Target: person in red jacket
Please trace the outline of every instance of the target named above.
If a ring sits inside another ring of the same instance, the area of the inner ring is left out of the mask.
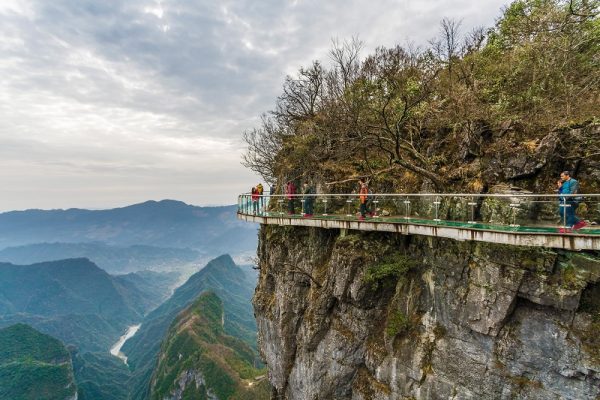
[[[254,187],[252,187],[251,195],[253,214],[255,215],[258,213],[259,203],[258,204],[260,196],[258,190]]]
[[[285,190],[286,197],[288,201],[288,214],[291,215],[295,214],[295,203],[296,187],[292,181],[288,181]]]
[[[361,215],[359,219],[364,221],[367,211],[368,189],[368,187],[363,177],[359,181],[359,195],[360,213]]]

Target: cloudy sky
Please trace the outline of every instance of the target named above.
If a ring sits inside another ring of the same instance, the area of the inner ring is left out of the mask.
[[[236,194],[257,183],[259,179],[240,165],[240,156],[244,149],[240,133],[257,125],[261,113],[272,109],[285,76],[316,59],[326,62],[332,38],[343,40],[357,35],[365,44],[364,56],[376,47],[410,43],[424,45],[439,32],[439,21],[445,17],[461,20],[463,33],[476,26],[492,26],[506,0],[262,0],[211,1],[201,0],[0,0],[0,211],[31,208],[108,208],[148,200],[170,198],[201,205],[235,203]]]

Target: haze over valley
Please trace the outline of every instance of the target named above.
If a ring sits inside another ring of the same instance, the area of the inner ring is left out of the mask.
[[[71,394],[75,389],[80,399],[109,399],[146,398],[162,341],[175,317],[204,292],[213,290],[225,309],[225,331],[247,344],[252,366],[256,357],[256,331],[250,301],[257,276],[249,266],[237,267],[232,258],[247,260],[255,251],[257,243],[256,227],[239,223],[235,218],[235,207],[194,207],[181,202],[166,200],[158,202],[148,202],[112,210],[30,210],[0,214],[0,278],[0,333],[11,334],[16,328],[31,332],[32,342],[41,347],[46,334],[62,345],[69,356],[62,364],[69,366],[63,379],[70,379]],[[32,393],[53,392],[42,379],[28,389]],[[25,384],[18,382],[0,391],[0,399],[7,399],[10,393],[18,393],[18,386]],[[42,370],[32,370],[28,379],[33,383]],[[46,398],[61,398],[63,392],[55,391]],[[27,357],[24,350],[18,357]]]

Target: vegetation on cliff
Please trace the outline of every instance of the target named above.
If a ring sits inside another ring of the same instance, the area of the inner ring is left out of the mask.
[[[150,399],[161,399],[170,397],[188,399],[206,398],[233,399],[267,399],[270,395],[270,387],[265,379],[255,380],[260,374],[264,377],[265,371],[256,367],[256,356],[254,351],[243,341],[225,333],[223,303],[217,295],[212,292],[206,292],[176,318],[162,344],[158,365],[153,374]]]
[[[276,398],[348,398],[365,399],[448,398],[532,398],[541,399],[584,398],[595,399],[599,396],[600,346],[598,335],[600,324],[600,254],[446,239],[381,232],[353,232],[345,236],[332,229],[264,225],[260,233],[260,276],[254,299],[261,348]]]
[[[573,169],[581,175],[584,190],[597,190],[600,149],[598,137],[598,105],[600,93],[600,69],[598,63],[600,36],[599,2],[584,0],[516,0],[504,9],[495,26],[462,34],[459,22],[442,20],[440,36],[426,48],[401,47],[381,48],[364,58],[360,57],[361,44],[357,41],[334,45],[330,54],[333,64],[329,68],[317,61],[286,79],[274,110],[264,116],[261,126],[245,133],[248,148],[245,164],[271,182],[283,182],[288,179],[308,179],[320,184],[329,183],[328,191],[346,191],[360,175],[370,179],[375,190],[403,190],[408,192],[457,188],[483,193],[501,182],[541,191],[549,191],[550,178],[562,169]]]
[[[69,352],[60,341],[47,335],[43,334],[24,324],[17,324],[0,330],[0,398],[15,400],[61,400],[74,398],[77,389],[75,385]]]
[[[224,255],[210,261],[204,268],[189,278],[187,282],[177,289],[172,296],[159,307],[147,315],[142,322],[142,326],[135,336],[128,340],[123,347],[123,351],[128,357],[128,363],[133,372],[133,378],[130,384],[132,399],[147,399],[150,378],[157,363],[157,358],[161,348],[161,344],[169,331],[169,327],[180,313],[194,302],[203,292],[210,291],[216,293],[223,302],[225,316],[224,327],[225,333],[244,341],[252,348],[256,349],[256,323],[253,316],[252,306],[250,302],[255,284],[255,275],[237,266],[229,255]]]

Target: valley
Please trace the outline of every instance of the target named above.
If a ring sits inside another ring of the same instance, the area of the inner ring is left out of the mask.
[[[151,377],[155,372],[162,343],[173,320],[205,292],[214,291],[223,303],[225,332],[231,336],[219,351],[223,351],[234,339],[247,348],[245,357],[250,357],[253,365],[262,365],[257,356],[256,331],[250,300],[256,283],[257,274],[249,267],[237,266],[230,255],[220,255],[219,250],[230,247],[236,259],[244,259],[256,237],[256,228],[241,229],[244,240],[236,240],[231,231],[239,223],[225,213],[228,207],[206,209],[193,207],[176,202],[151,202],[118,210],[114,212],[99,212],[100,218],[90,217],[96,213],[82,210],[53,211],[45,212],[40,210],[0,214],[0,222],[9,222],[14,231],[27,232],[27,240],[20,240],[18,233],[8,240],[8,224],[0,224],[0,236],[7,247],[0,247],[0,331],[20,326],[41,332],[65,347],[72,384],[79,400],[114,400],[145,399],[149,397]],[[192,246],[188,247],[168,247],[156,242],[156,238],[181,226],[179,218],[190,219],[190,209],[198,218],[189,228],[206,232],[200,243],[192,238],[170,239],[168,246]],[[114,237],[101,242],[92,231],[121,225]],[[145,223],[148,206],[155,213],[153,222]],[[57,234],[48,236],[48,219],[55,225]],[[23,390],[18,384],[10,390]],[[10,368],[9,375],[19,372]],[[9,399],[0,393],[0,400]]]
[[[127,356],[122,353],[121,349],[127,340],[134,336],[139,329],[141,324],[128,327],[127,332],[122,336],[119,339],[110,349],[110,354],[120,359],[127,365]]]

